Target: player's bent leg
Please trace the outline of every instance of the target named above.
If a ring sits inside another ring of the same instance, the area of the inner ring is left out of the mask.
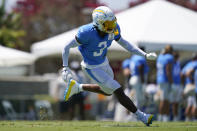
[[[114,93],[120,103],[121,104],[126,108],[133,113],[135,113],[137,110],[137,108],[134,104],[130,99],[128,96],[126,96],[122,88],[118,88],[118,89],[114,91]]]
[[[82,87],[84,91],[87,91],[101,94],[108,96],[112,95],[110,94],[108,94],[103,91],[102,90],[100,86],[96,84],[83,84]]]
[[[114,93],[120,103],[121,104],[127,109],[133,113],[135,113],[136,114],[138,119],[144,123],[145,125],[150,126],[148,125],[152,124],[153,119],[153,115],[151,114],[146,114],[137,109],[136,107],[129,97],[125,95],[125,94],[122,88],[118,88],[118,89],[114,91]]]
[[[102,91],[100,86],[96,84],[80,84],[76,81],[72,79],[70,80],[69,81],[66,88],[64,92],[64,100],[67,101],[68,101],[71,96],[78,93],[82,91],[87,91],[91,92],[98,93],[108,96],[109,96],[112,94],[108,94],[103,91]]]

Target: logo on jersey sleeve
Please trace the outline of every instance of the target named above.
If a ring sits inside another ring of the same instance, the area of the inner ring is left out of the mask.
[[[119,35],[119,32],[117,28],[114,32],[115,37],[117,35]]]

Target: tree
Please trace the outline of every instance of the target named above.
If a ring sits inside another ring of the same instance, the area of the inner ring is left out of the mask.
[[[23,26],[24,30],[28,33],[24,40],[26,44],[26,49],[29,49],[32,43],[46,39],[53,36],[69,30],[91,21],[91,12],[93,8],[90,7],[92,6],[98,6],[97,2],[96,1],[98,0],[22,0],[17,2],[17,7],[16,5],[15,11],[20,12],[22,15]],[[89,13],[84,13],[84,9],[88,9],[86,8],[89,7],[91,8],[88,8]],[[90,3],[94,3],[95,4],[90,4]]]
[[[25,32],[22,30],[21,29],[21,18],[20,14],[14,12],[8,13],[6,13],[5,6],[5,0],[3,0],[2,3],[2,5],[0,7],[0,44],[4,46],[15,48],[22,48],[23,44],[21,37],[25,36]]]

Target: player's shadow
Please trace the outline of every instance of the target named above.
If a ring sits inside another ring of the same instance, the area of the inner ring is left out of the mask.
[[[143,127],[147,127],[144,125],[121,125],[117,124],[115,125],[111,124],[113,125],[104,125],[101,127],[124,127],[122,128],[126,127],[125,128],[131,127],[138,128],[139,126],[139,128]],[[150,125],[152,126],[147,126],[149,127],[160,127],[157,125]]]

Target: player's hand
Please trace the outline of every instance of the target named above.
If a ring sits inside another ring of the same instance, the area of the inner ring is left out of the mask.
[[[62,73],[62,78],[65,82],[69,82],[69,80],[73,78],[71,70],[70,71],[69,67],[64,67]]]
[[[156,53],[152,52],[153,53],[147,53],[146,55],[146,59],[149,60],[156,60],[157,56]]]

